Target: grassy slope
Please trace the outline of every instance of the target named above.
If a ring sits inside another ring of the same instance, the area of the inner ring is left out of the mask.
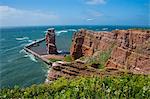
[[[20,87],[16,87],[13,89],[6,89],[0,90],[0,98],[36,98],[42,98],[44,99],[48,97],[51,99],[51,98],[60,99],[69,99],[67,98],[76,99],[80,99],[78,98],[85,99],[98,99],[103,98],[101,99],[107,98],[120,99],[124,98],[133,99],[148,99],[150,96],[150,76],[138,75],[131,75],[127,74],[129,75],[125,75],[113,77],[114,76],[100,78],[96,77],[89,77],[85,78],[83,77],[79,77],[72,79],[68,80],[70,79],[61,78],[57,80],[50,84],[33,85],[33,86],[23,89],[18,88]]]

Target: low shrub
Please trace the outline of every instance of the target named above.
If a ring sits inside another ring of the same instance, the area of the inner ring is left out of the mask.
[[[97,51],[96,55],[91,56],[93,57],[88,57],[86,58],[84,57],[80,59],[87,60],[87,62],[86,62],[88,66],[91,66],[93,64],[99,64],[98,67],[100,69],[104,69],[105,65],[105,64],[110,57],[111,57],[111,53],[113,49],[115,46],[115,42],[112,42],[110,48],[104,51]]]
[[[50,62],[62,61],[60,59],[49,59]]]
[[[125,74],[127,75],[118,76],[100,77],[102,78],[96,77],[78,77],[73,79],[69,79],[61,78],[57,80],[50,84],[33,85],[33,86],[25,88],[22,88],[16,87],[12,89],[6,88],[8,89],[1,89],[0,92],[0,98],[2,99],[17,98],[35,98],[48,99],[46,98],[53,99],[149,99],[150,95],[150,76],[138,75],[133,75]]]
[[[69,62],[73,61],[73,60],[70,55],[66,55],[64,58],[64,61]]]
[[[98,52],[100,53],[95,57],[90,57],[87,62],[87,63],[90,67],[92,64],[99,64],[98,67],[99,69],[103,69],[105,64],[110,57],[111,53],[111,50],[107,50],[109,51]]]

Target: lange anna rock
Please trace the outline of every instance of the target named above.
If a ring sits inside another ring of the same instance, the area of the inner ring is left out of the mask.
[[[57,54],[58,53],[57,50],[55,42],[55,29],[54,28],[50,28],[50,30],[49,28],[46,34],[46,38],[45,36],[46,40],[47,54]]]

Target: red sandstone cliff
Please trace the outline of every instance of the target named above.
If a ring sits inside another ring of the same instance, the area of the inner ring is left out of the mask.
[[[128,73],[133,73],[150,74],[150,31],[148,30],[118,30],[110,32],[97,32],[86,30],[81,30],[77,32],[74,35],[71,48],[70,53],[73,59],[77,59],[83,56],[84,57],[89,57],[86,59],[90,60],[94,58],[95,61],[96,59],[95,57],[99,56],[103,55],[98,52],[111,52],[106,54],[109,56],[107,60],[106,61],[100,60],[98,57],[98,61],[102,61],[106,63],[102,64],[106,67],[105,68],[102,72],[98,69],[95,68],[97,68],[97,64],[90,64],[90,66],[87,66],[87,61],[76,60],[73,62],[68,63],[64,62],[56,62],[52,64],[52,66],[49,71],[48,74],[46,82],[52,81],[58,78],[63,76],[64,77],[71,78],[77,76],[93,76],[91,75],[98,76],[103,76],[116,75],[124,73],[124,70],[127,70]],[[104,58],[102,59],[106,59],[106,55],[102,54],[105,56],[101,56]]]
[[[73,40],[70,52],[71,56],[75,59],[77,59],[81,57],[82,56],[89,56],[93,55],[96,51],[104,51],[110,48],[112,45],[116,40],[115,41],[116,37],[116,34],[109,32],[97,32],[85,30],[80,30],[80,31],[74,34]]]
[[[75,59],[77,59],[83,56],[92,56],[95,52],[100,51],[106,51],[111,48],[112,48],[112,52],[110,57],[106,63],[105,65],[106,67],[110,67],[122,69],[127,69],[133,71],[131,72],[144,73],[150,73],[150,31],[148,30],[118,30],[110,32],[97,32],[85,30],[80,30],[80,31],[74,34],[73,40],[70,52],[71,56]]]

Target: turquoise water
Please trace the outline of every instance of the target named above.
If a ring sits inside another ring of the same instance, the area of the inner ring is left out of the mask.
[[[56,30],[56,43],[58,50],[70,51],[69,50],[71,44],[72,38],[73,33],[79,29],[82,28],[84,28],[99,31],[109,31],[117,29],[122,29],[137,28],[137,26],[36,26],[34,27],[13,27],[1,28],[0,31],[0,86],[1,88],[8,87],[12,87],[16,85],[23,87],[29,86],[33,84],[39,84],[44,82],[45,80],[48,67],[47,65],[36,59],[31,55],[30,54],[26,54],[23,48],[25,45],[30,43],[37,39],[43,38],[45,35],[45,31],[49,28],[55,28]]]

